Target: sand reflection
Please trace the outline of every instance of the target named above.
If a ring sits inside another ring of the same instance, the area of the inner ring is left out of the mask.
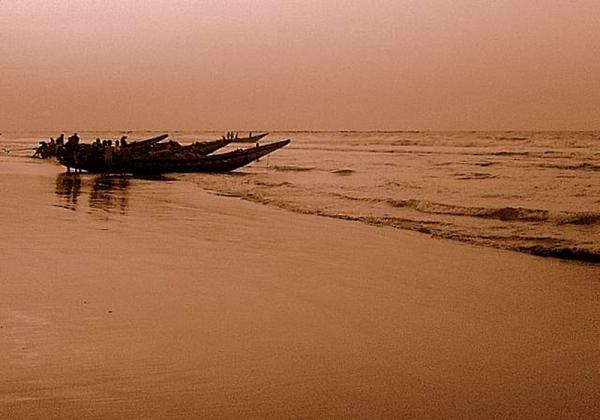
[[[90,193],[89,206],[93,209],[108,211],[116,211],[126,215],[129,204],[128,189],[130,185],[130,180],[126,177],[103,176],[99,176],[94,179]]]

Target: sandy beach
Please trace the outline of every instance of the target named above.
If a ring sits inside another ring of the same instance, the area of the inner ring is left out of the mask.
[[[600,272],[597,265],[561,261],[430,238],[421,234],[284,211],[232,198],[208,194],[195,184],[173,179],[153,180],[64,175],[58,166],[11,160],[0,165],[2,238],[0,245],[0,419],[61,418],[597,418],[600,413]]]

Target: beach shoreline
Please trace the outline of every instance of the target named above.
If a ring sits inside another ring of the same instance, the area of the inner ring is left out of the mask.
[[[600,270],[597,265],[568,262],[431,238],[419,233],[297,213],[204,192],[194,183],[174,180],[108,179],[86,175],[64,176],[60,168],[40,163],[1,162],[0,191],[4,197],[1,251],[0,353],[0,417],[5,418],[325,418],[513,418],[594,417],[600,415],[600,384],[597,367],[600,363]]]

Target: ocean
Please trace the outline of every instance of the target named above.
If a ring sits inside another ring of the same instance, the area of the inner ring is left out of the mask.
[[[600,259],[600,132],[433,132],[429,131],[375,132],[273,132],[260,143],[287,138],[293,139],[291,144],[251,165],[228,174],[169,174],[155,182],[186,182],[217,195],[235,197],[296,212],[421,232],[429,236],[544,256],[598,263]],[[55,192],[56,204],[75,210],[82,206],[102,211],[107,216],[126,223],[129,192],[139,186],[135,179],[121,176],[66,175],[57,170]],[[54,132],[5,132],[0,137],[0,163],[21,161],[37,165],[54,165],[45,161],[29,161],[27,157],[39,140],[59,134]],[[126,133],[131,141],[151,137],[158,133],[153,131],[103,132],[79,132],[85,143],[97,138],[117,138]],[[184,143],[221,138],[222,132],[196,131],[170,131],[171,139]],[[161,199],[149,192],[147,199]],[[227,148],[248,146],[241,144]]]

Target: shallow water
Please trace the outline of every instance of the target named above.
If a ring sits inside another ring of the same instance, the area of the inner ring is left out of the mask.
[[[291,133],[277,132],[265,139],[292,138],[292,145],[229,175],[199,174],[174,175],[169,178],[187,180],[215,193],[232,196],[294,211],[418,231],[434,236],[489,246],[563,258],[596,262],[600,260],[600,132],[297,132]],[[106,206],[106,197],[114,190],[123,191],[122,196],[108,200],[111,206],[126,212],[129,181],[112,179],[95,182],[91,201]],[[37,140],[53,133],[5,133],[0,139],[0,145],[12,153],[4,153],[3,161],[28,154],[17,149],[34,146]],[[66,206],[76,206],[78,183],[65,177],[63,186],[57,186],[57,195],[62,195]],[[172,132],[172,138],[183,143],[204,139],[218,138],[222,133],[196,131]],[[82,132],[85,142],[97,137],[119,137],[122,132]],[[150,138],[155,132],[128,132],[130,139]]]
[[[243,195],[244,188],[265,194],[285,191],[265,185],[271,182],[309,182],[360,186],[365,175],[359,164],[321,170],[286,170],[311,156],[300,148],[284,150],[237,174],[166,176],[155,179],[66,173],[55,163],[16,157],[0,158],[0,342],[0,418],[122,419],[175,418],[497,418],[538,418],[564,412],[567,417],[595,418],[599,412],[600,383],[588,367],[599,365],[599,299],[598,267],[429,239],[422,234],[297,214],[218,195]],[[345,211],[369,211],[372,203],[343,199],[358,206]],[[315,192],[312,204],[329,197]]]

